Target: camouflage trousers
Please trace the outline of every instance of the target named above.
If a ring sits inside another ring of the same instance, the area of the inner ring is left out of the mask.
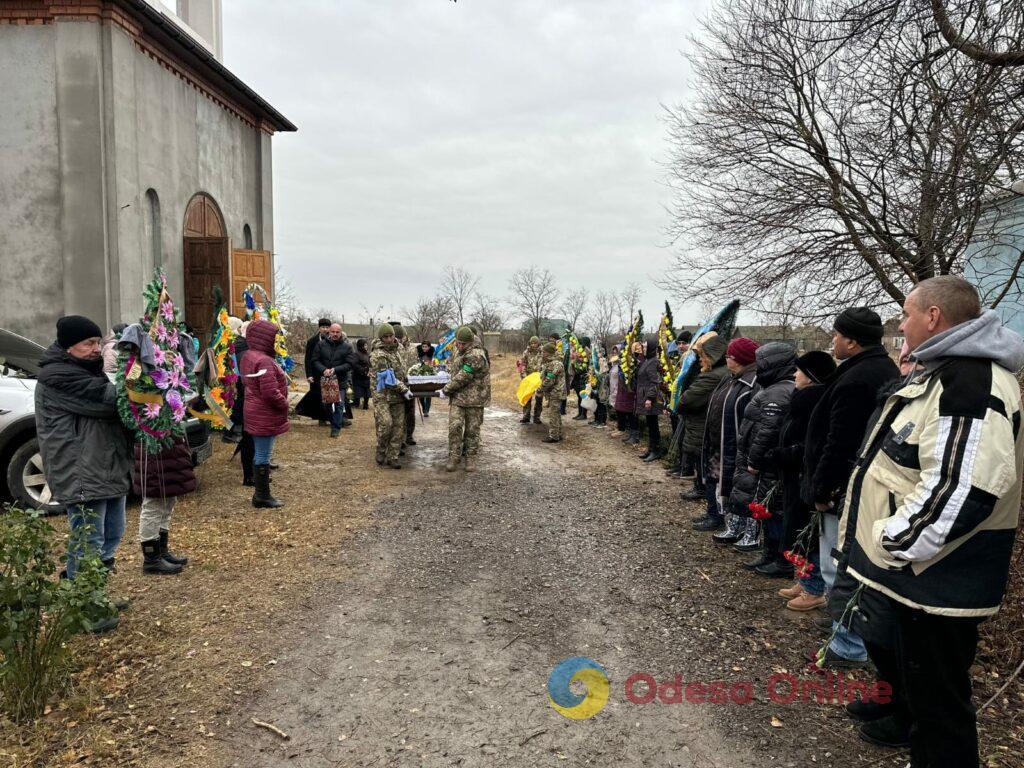
[[[405,402],[389,403],[385,397],[374,397],[373,401],[377,440],[377,455],[387,461],[397,461],[402,444],[405,438]]]
[[[562,401],[556,397],[550,397],[544,404],[544,411],[548,427],[549,438],[562,440],[562,421],[561,410]]]
[[[543,411],[544,399],[540,393],[535,393],[532,399],[523,406],[523,418],[526,419],[530,418],[532,408],[532,417],[535,422],[539,422]]]
[[[466,407],[451,405],[449,416],[449,459],[458,462],[464,451],[467,456],[475,456],[479,451],[484,411],[484,407]]]

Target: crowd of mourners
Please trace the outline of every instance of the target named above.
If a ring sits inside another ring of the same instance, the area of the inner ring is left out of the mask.
[[[573,376],[558,398],[563,412],[568,392],[577,392],[578,419],[600,430],[613,420],[610,436],[638,449],[643,462],[668,461],[667,475],[685,480],[682,499],[703,501],[704,509],[691,526],[722,548],[752,556],[743,565],[759,577],[790,581],[777,592],[787,610],[822,613],[813,624],[822,637],[808,640],[807,662],[816,670],[872,667],[893,692],[882,700],[855,700],[846,707],[864,739],[884,747],[911,747],[912,768],[968,768],[980,764],[970,676],[981,621],[998,611],[1005,593],[1021,498],[1022,446],[1020,389],[1015,375],[1024,365],[1024,341],[991,311],[982,312],[977,290],[962,278],[943,276],[920,282],[906,299],[901,330],[905,340],[895,362],[883,345],[883,324],[878,314],[868,307],[849,307],[835,316],[832,349],[799,352],[790,344],[680,332],[668,353],[696,352],[701,368],[673,408],[660,365],[657,340],[633,342],[629,381],[620,346],[600,350],[599,370],[585,397],[583,374]],[[520,360],[521,376],[539,369],[556,352],[553,338],[539,358],[536,336]],[[547,409],[550,442],[561,439],[559,408]],[[540,404],[526,404],[521,421],[540,423]],[[667,415],[672,433],[664,440],[658,422]]]
[[[704,504],[692,527],[723,549],[753,555],[746,567],[759,577],[789,580],[777,593],[787,609],[803,613],[821,610],[822,649],[808,652],[815,668],[847,669],[872,666],[893,691],[886,701],[853,701],[846,707],[866,740],[885,746],[911,746],[912,768],[968,768],[978,765],[978,741],[970,678],[981,622],[999,610],[1005,591],[1019,513],[1024,443],[1017,372],[1024,366],[1024,340],[981,307],[976,288],[958,277],[944,276],[923,281],[906,297],[901,331],[906,340],[896,362],[882,345],[883,325],[877,313],[867,307],[849,307],[835,316],[832,350],[797,351],[790,343],[679,333],[667,353],[697,355],[700,370],[672,407],[655,339],[632,344],[629,364],[618,345],[593,357],[590,339],[580,338],[570,360],[597,359],[597,366],[563,366],[557,333],[543,344],[534,336],[518,364],[521,376],[539,373],[540,386],[523,408],[522,423],[546,423],[548,443],[560,443],[568,393],[575,392],[580,420],[637,449],[643,462],[668,461],[668,474],[687,483],[681,498]],[[178,574],[188,561],[168,548],[174,500],[197,487],[188,445],[182,438],[153,456],[132,445],[119,420],[111,372],[116,332],[104,339],[95,322],[70,315],[57,321],[57,338],[42,359],[36,390],[37,429],[49,488],[109,571],[125,528],[125,499],[133,483],[141,499],[139,533],[145,574]],[[393,469],[414,435],[416,402],[427,418],[431,400],[413,395],[406,375],[435,358],[431,343],[412,344],[398,322],[381,324],[370,341],[349,342],[339,325],[324,318],[304,351],[310,389],[296,410],[319,421],[335,439],[372,401],[378,437],[376,463]],[[281,507],[271,492],[274,441],[289,428],[288,379],[274,358],[279,327],[269,321],[230,319],[240,371],[234,433],[224,438],[238,444],[244,485],[254,485],[254,507]],[[448,470],[471,465],[479,447],[483,410],[490,400],[490,360],[475,330],[464,325],[454,334],[451,373],[439,393],[450,401]],[[65,575],[73,579],[82,551],[71,546]],[[96,617],[94,632],[116,627],[117,615]]]

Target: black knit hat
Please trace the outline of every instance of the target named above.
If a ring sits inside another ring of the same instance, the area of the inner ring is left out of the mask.
[[[681,330],[677,335],[675,340],[677,343],[688,344],[692,341],[693,335],[690,331],[686,330]]]
[[[103,332],[97,324],[84,316],[71,315],[59,318],[56,324],[58,345],[65,350],[87,339],[103,337]]]
[[[863,345],[879,344],[883,336],[883,327],[880,316],[870,308],[864,307],[852,307],[844,310],[837,316],[834,325],[834,329],[844,336]]]
[[[805,353],[796,359],[795,366],[817,384],[823,383],[837,368],[836,362],[827,352],[816,350]]]

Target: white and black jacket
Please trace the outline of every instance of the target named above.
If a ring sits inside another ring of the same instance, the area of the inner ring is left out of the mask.
[[[846,570],[860,582],[908,606],[940,615],[978,617],[996,613],[1004,594],[1019,512],[1024,442],[1022,435],[1020,388],[1011,370],[1024,363],[1024,340],[1002,328],[989,312],[979,319],[960,325],[922,345],[915,356],[925,367],[888,398],[862,450],[849,483],[840,528],[839,549],[846,550],[847,537],[852,537]]]

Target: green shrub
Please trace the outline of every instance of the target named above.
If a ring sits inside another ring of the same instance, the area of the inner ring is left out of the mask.
[[[15,723],[29,720],[41,714],[52,695],[66,688],[71,668],[68,643],[73,634],[87,630],[92,622],[111,614],[114,610],[105,593],[106,572],[96,552],[87,552],[79,559],[75,580],[59,579],[58,535],[39,511],[9,508],[7,514],[0,514],[0,707]],[[87,531],[83,528],[73,533],[76,544],[84,544]]]

